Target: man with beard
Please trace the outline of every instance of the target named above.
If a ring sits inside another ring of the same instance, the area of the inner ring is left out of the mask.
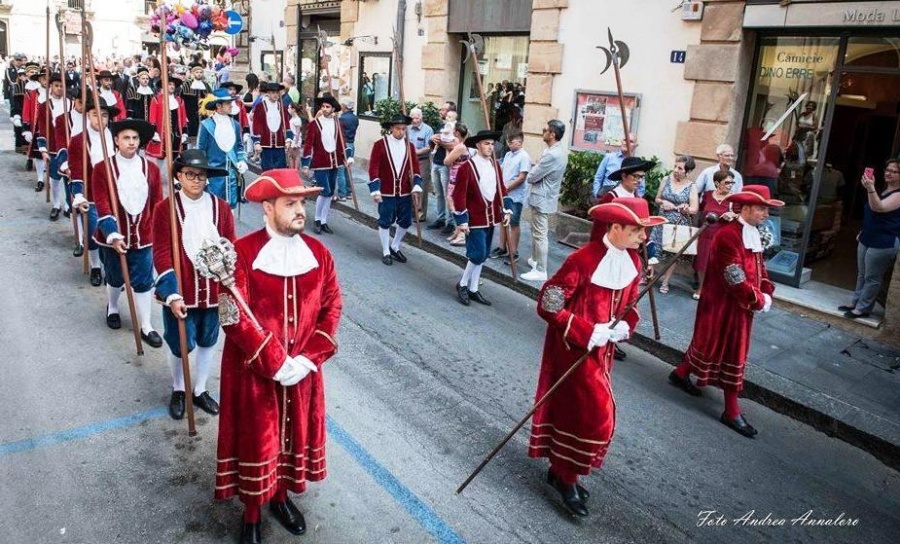
[[[296,169],[277,169],[263,172],[246,190],[247,200],[261,202],[267,226],[236,241],[237,260],[234,273],[236,285],[253,315],[248,315],[228,292],[219,294],[219,318],[226,336],[221,373],[221,398],[215,491],[216,500],[238,496],[244,506],[241,543],[260,543],[260,508],[268,502],[275,519],[294,535],[306,532],[305,518],[288,496],[288,492],[303,493],[308,481],[319,481],[326,477],[325,441],[326,435],[323,365],[337,350],[336,336],[342,305],[333,256],[320,241],[302,234],[306,221],[305,198],[320,192],[321,188],[305,188]]]
[[[204,79],[205,68],[203,64],[199,62],[190,63],[190,70],[188,78],[181,86],[181,97],[184,102],[188,121],[187,134],[189,138],[196,138],[198,133],[200,122],[200,101],[213,91]]]
[[[136,86],[129,86],[127,92],[127,105],[129,118],[149,121],[150,117],[150,108],[151,102],[155,94],[150,85],[150,78],[149,69],[142,66],[137,68],[136,78]]]

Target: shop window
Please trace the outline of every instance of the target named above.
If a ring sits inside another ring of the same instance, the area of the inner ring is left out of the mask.
[[[261,72],[268,73],[273,76],[278,74],[279,70],[283,68],[283,52],[264,51],[260,55]],[[280,77],[275,80],[280,83],[281,78]]]
[[[484,36],[484,50],[479,57],[479,68],[484,86],[491,129],[499,131],[521,129],[525,101],[529,36]],[[459,120],[467,125],[470,134],[486,128],[485,118],[479,96],[474,70],[474,63],[471,58],[466,61],[461,71],[464,75],[459,103]]]
[[[830,95],[840,38],[792,37],[768,37],[762,39],[759,47],[757,64],[748,103],[749,110],[743,145],[742,170],[745,184],[767,184],[774,197],[786,202],[786,206],[771,218],[769,227],[772,232],[774,244],[766,253],[769,270],[786,281],[796,284],[801,280],[803,245],[807,227],[830,227],[840,213],[836,205],[810,202],[820,151],[826,105]]]
[[[844,67],[861,67],[890,68],[895,69],[900,68],[900,38],[876,37],[851,37],[848,41],[844,62]]]
[[[360,53],[357,105],[357,110],[360,116],[374,118],[377,102],[391,97],[392,62],[392,55],[388,53]]]

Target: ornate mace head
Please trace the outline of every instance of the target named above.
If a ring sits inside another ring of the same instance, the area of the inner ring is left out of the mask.
[[[203,277],[217,281],[228,287],[234,285],[234,275],[237,256],[233,245],[227,238],[220,238],[216,240],[206,240],[196,255],[196,269]]]

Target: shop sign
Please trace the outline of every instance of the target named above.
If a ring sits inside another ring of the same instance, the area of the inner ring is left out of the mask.
[[[900,1],[869,1],[867,2],[822,2],[789,4],[785,6],[777,4],[749,5],[745,7],[743,26],[747,28],[836,27],[873,27],[900,26]]]

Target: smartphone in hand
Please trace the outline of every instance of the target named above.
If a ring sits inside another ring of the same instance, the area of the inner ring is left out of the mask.
[[[864,176],[865,178],[874,179],[874,168],[872,167],[866,167],[864,171]]]

